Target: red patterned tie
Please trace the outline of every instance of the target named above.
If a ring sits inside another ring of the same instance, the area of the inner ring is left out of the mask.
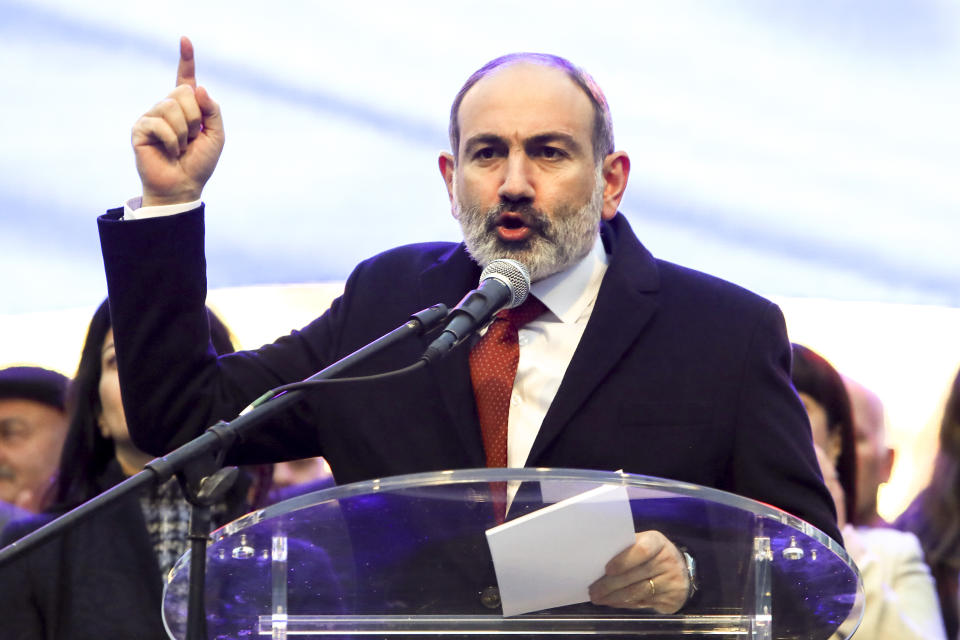
[[[507,467],[507,430],[510,402],[519,359],[518,329],[545,313],[546,307],[537,299],[530,295],[525,302],[518,307],[498,312],[487,331],[472,349],[469,358],[472,381],[486,457],[487,467]],[[498,523],[504,520],[506,506],[506,484],[494,483],[494,505]]]

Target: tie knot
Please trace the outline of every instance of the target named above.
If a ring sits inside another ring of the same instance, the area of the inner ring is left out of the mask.
[[[499,312],[497,315],[507,320],[514,328],[519,329],[534,320],[547,311],[546,306],[538,299],[530,294],[525,301],[517,307]]]

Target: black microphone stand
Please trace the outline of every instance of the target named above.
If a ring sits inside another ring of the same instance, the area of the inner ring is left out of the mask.
[[[238,471],[234,466],[209,473],[211,459],[218,468],[227,450],[237,441],[252,433],[259,425],[302,398],[303,390],[288,391],[281,387],[264,394],[229,422],[220,422],[208,428],[204,433],[171,452],[146,464],[143,470],[0,550],[0,568],[17,557],[59,535],[126,495],[151,486],[159,486],[176,474],[186,498],[192,505],[190,529],[190,589],[188,604],[187,640],[206,640],[206,627],[204,596],[206,559],[205,554],[210,528],[210,507],[225,495],[237,477]],[[332,379],[346,370],[413,334],[422,335],[443,321],[449,313],[446,305],[438,304],[414,314],[404,324],[292,387],[307,387],[313,383]]]

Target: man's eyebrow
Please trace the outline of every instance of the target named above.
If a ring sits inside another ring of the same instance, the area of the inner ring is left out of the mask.
[[[535,146],[559,142],[566,146],[574,153],[578,153],[582,151],[582,145],[571,135],[561,132],[548,132],[532,136],[525,141],[525,146]]]
[[[534,135],[524,140],[525,147],[542,145],[552,143],[561,143],[574,153],[581,153],[584,147],[578,142],[574,136],[560,131],[551,131]],[[506,139],[501,136],[491,133],[482,133],[473,136],[465,141],[463,147],[465,152],[475,147],[483,145],[502,145],[507,144]]]
[[[502,137],[491,133],[483,133],[472,136],[464,142],[464,149],[465,151],[477,146],[487,144],[505,144],[506,140]]]

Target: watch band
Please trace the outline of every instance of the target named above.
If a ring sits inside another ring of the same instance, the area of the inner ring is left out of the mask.
[[[684,548],[680,548],[686,567],[688,579],[688,589],[685,603],[689,601],[699,588],[697,581],[696,562],[689,552]]]

